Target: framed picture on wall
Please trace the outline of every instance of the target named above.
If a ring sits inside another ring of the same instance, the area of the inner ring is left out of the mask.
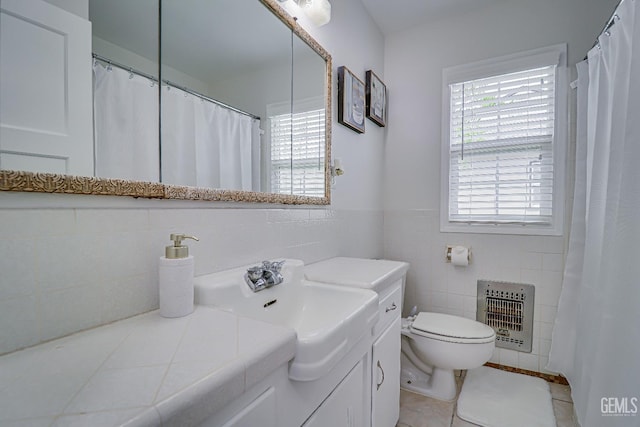
[[[365,84],[359,79],[345,66],[338,67],[338,122],[359,133],[365,133]]]
[[[381,127],[386,126],[387,108],[387,91],[386,86],[373,71],[366,71],[366,117],[368,118]]]

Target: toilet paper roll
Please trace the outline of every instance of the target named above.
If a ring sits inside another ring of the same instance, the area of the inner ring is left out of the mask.
[[[451,263],[455,266],[460,266],[464,267],[468,266],[469,262],[469,248],[462,246],[454,246],[451,251]]]

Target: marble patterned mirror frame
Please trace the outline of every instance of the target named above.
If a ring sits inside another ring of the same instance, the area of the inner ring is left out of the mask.
[[[277,0],[259,0],[319,55],[326,61],[326,125],[325,180],[325,197],[314,197],[269,193],[168,185],[157,183],[55,174],[5,170],[0,170],[0,191],[8,191],[120,196],[130,196],[138,198],[145,198],[259,203],[325,205],[330,204],[331,125],[332,119],[331,109],[332,63],[330,54],[316,41],[278,4]]]

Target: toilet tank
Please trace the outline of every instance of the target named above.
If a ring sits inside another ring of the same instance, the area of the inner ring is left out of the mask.
[[[384,294],[386,290],[399,280],[402,280],[402,290],[404,294],[404,279],[410,265],[406,262],[376,259],[368,259],[344,257],[336,257],[305,266],[305,275],[308,280],[375,290],[379,295]]]

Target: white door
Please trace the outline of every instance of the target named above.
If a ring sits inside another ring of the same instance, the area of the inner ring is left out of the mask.
[[[41,0],[0,0],[0,169],[58,173],[88,176],[93,176],[92,76],[91,57],[91,22]]]
[[[394,427],[399,419],[400,393],[400,387],[401,319],[399,316],[381,335],[373,345],[372,376],[372,427]]]
[[[303,427],[358,427],[362,426],[363,414],[363,385],[364,377],[362,362],[359,362],[333,391],[322,404],[303,425]]]

